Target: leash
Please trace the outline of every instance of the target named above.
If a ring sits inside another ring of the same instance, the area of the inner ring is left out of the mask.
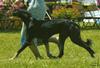
[[[48,12],[46,10],[47,17],[48,15],[49,20],[53,20],[52,19]]]

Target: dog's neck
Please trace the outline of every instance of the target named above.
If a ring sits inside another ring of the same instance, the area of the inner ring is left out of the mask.
[[[34,18],[32,18],[33,23],[36,24],[40,24],[47,23],[45,22],[50,20],[38,20]]]

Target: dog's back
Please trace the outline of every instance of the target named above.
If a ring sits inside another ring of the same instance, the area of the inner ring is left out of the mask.
[[[32,36],[44,39],[44,38],[48,38],[55,34],[64,32],[69,33],[70,30],[76,28],[77,27],[78,29],[78,25],[75,23],[66,19],[62,19],[50,20],[35,20],[34,18],[33,23],[34,25],[29,28],[29,32],[31,36],[32,34]]]

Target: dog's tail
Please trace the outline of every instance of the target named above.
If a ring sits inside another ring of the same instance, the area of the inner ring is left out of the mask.
[[[75,23],[75,24],[80,30],[80,26],[79,25]]]
[[[74,27],[79,29],[80,31],[80,26],[75,22],[72,21],[71,24],[72,22],[71,27],[71,29],[74,25]]]
[[[86,44],[90,46],[92,46],[92,40],[91,39],[87,39],[87,40]]]
[[[76,22],[72,21],[71,22],[76,28],[80,29],[80,27]]]

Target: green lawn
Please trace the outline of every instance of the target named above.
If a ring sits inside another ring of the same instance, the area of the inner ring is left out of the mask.
[[[26,48],[20,55],[19,58],[16,59],[11,61],[8,60],[18,49],[20,46],[20,32],[0,32],[0,68],[100,68],[100,30],[83,30],[81,33],[83,39],[86,40],[88,38],[92,39],[93,40],[93,44],[92,48],[94,49],[96,53],[96,57],[95,58],[91,58],[88,52],[84,49],[72,43],[69,38],[67,39],[65,43],[65,47],[64,52],[65,50],[64,56],[60,59],[49,59],[46,55],[45,48],[44,46],[40,46],[38,47],[40,52],[41,52],[41,55],[45,58],[41,60],[36,60],[34,56],[29,49],[30,48]],[[52,51],[53,55],[57,55],[58,54],[58,50],[56,45],[51,43],[50,42],[51,47],[50,45],[51,53]]]

